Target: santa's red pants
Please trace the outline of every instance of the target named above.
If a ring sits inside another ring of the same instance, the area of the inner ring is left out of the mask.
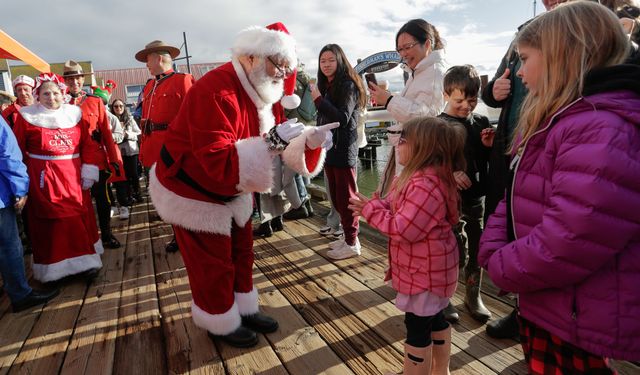
[[[242,228],[238,226],[233,222],[230,237],[218,234],[197,232],[187,230],[178,226],[174,226],[174,231],[187,271],[193,299],[192,310],[194,321],[197,325],[215,334],[222,335],[232,332],[240,326],[240,316],[249,315],[258,311],[257,292],[253,287],[252,276],[253,258],[253,243],[251,222],[247,222]]]

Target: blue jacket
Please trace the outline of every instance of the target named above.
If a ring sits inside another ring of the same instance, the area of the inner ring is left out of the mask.
[[[26,167],[22,161],[22,153],[17,143],[17,141],[11,129],[2,117],[0,117],[0,209],[11,206],[13,206],[15,196],[21,197],[27,195],[29,187],[29,180]]]

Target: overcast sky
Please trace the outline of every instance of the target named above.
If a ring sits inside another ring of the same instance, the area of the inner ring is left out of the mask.
[[[278,21],[283,22],[297,41],[299,59],[305,63],[310,74],[316,75],[318,52],[326,43],[336,43],[342,46],[354,66],[358,58],[364,58],[374,53],[395,48],[395,34],[401,25],[412,18],[423,18],[432,23],[439,29],[446,42],[447,61],[452,65],[468,63],[475,65],[481,73],[492,76],[509,44],[517,27],[533,15],[533,0],[301,0],[297,1],[269,0],[181,0],[177,1],[155,0],[61,0],[52,1],[3,0],[0,7],[2,14],[0,28],[48,62],[62,62],[68,59],[93,61],[94,70],[137,67],[144,66],[134,59],[134,54],[152,40],[160,39],[179,47],[182,43],[182,31],[186,32],[190,54],[194,63],[226,61],[230,58],[230,47],[237,32],[250,25],[265,25]],[[389,74],[399,76],[401,70],[397,68]],[[541,1],[537,1],[538,13],[542,10]]]

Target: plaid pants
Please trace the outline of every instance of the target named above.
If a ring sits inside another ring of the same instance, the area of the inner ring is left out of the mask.
[[[530,374],[550,375],[573,374],[608,375],[617,374],[613,370],[608,367],[603,357],[599,357],[564,341],[551,333],[519,316],[521,341],[528,368]]]

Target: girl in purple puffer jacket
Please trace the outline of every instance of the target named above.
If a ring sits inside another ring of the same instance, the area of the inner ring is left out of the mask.
[[[628,41],[615,15],[602,6],[591,2],[570,2],[538,17],[519,33],[516,41],[522,65],[518,73],[530,92],[524,103],[518,131],[513,146],[512,183],[507,195],[490,218],[482,238],[479,261],[496,285],[504,290],[518,293],[522,344],[531,374],[564,373],[611,374],[604,358],[640,360],[640,138],[640,66],[622,65],[628,53]]]

